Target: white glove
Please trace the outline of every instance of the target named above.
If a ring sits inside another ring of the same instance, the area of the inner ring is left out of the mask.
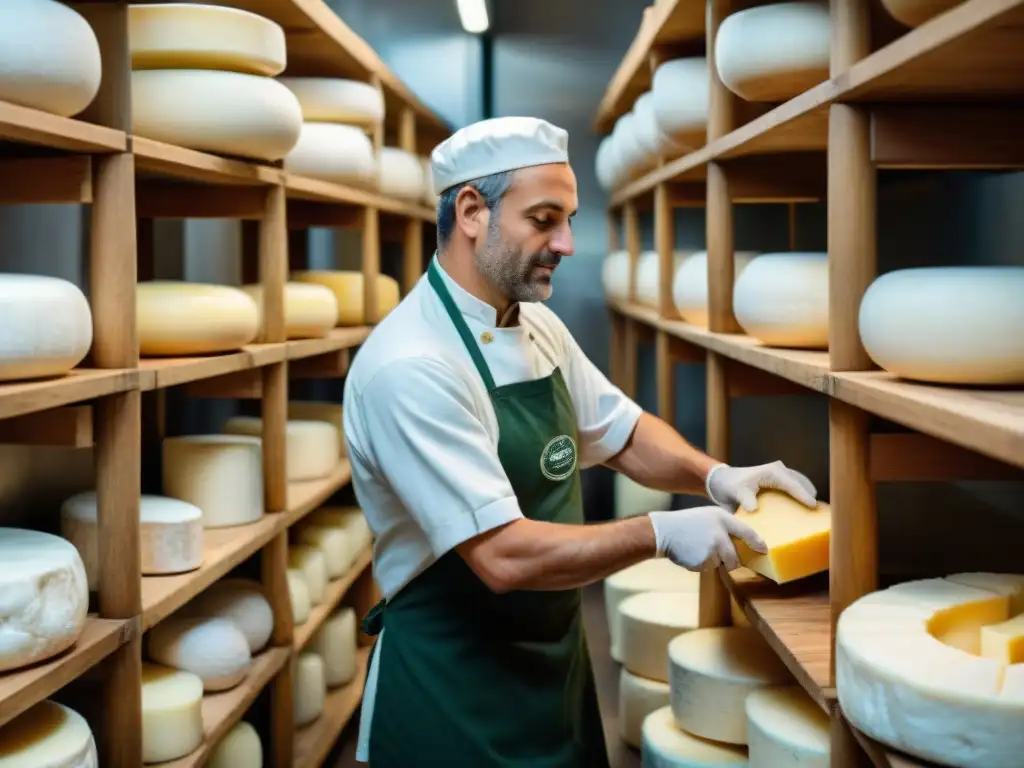
[[[726,464],[718,464],[711,469],[706,480],[706,489],[708,497],[721,507],[733,513],[740,507],[751,513],[757,509],[757,493],[763,489],[775,489],[785,492],[807,507],[813,508],[817,506],[815,487],[805,475],[788,468],[780,460],[771,463],[750,467],[733,467]]]
[[[704,506],[674,511],[652,512],[648,514],[655,532],[658,557],[666,557],[676,564],[693,571],[701,570],[714,557],[730,571],[741,566],[730,535],[742,539],[750,548],[760,553],[766,553],[767,548],[764,542],[752,528],[718,506]]]

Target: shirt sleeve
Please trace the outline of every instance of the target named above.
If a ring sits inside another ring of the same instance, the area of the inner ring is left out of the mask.
[[[480,417],[469,386],[454,371],[437,361],[426,357],[397,360],[382,368],[360,393],[360,409],[373,464],[425,534],[436,558],[476,535],[523,517],[515,493],[498,457],[497,448]]]

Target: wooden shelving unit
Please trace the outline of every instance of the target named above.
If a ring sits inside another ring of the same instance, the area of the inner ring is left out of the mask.
[[[710,107],[705,145],[681,157],[663,157],[609,193],[609,252],[623,247],[631,255],[628,300],[610,300],[612,378],[629,394],[636,394],[638,345],[654,343],[659,413],[673,421],[676,362],[706,364],[708,453],[728,462],[731,398],[752,395],[804,394],[829,398],[830,500],[833,511],[831,574],[780,587],[745,570],[707,573],[701,584],[701,626],[731,624],[728,597],[732,596],[815,701],[832,717],[832,766],[854,766],[868,760],[879,768],[927,768],[928,763],[897,754],[849,728],[836,701],[833,655],[835,622],[846,605],[878,587],[876,481],[1020,478],[1024,462],[1024,390],[964,388],[913,383],[876,369],[860,343],[857,314],[863,293],[876,275],[876,187],[878,169],[1024,169],[1024,4],[1019,0],[969,0],[913,29],[878,21],[884,10],[866,0],[831,0],[831,69],[829,79],[783,103],[764,106],[743,123],[744,105],[720,83],[713,65],[713,46],[719,23],[731,12],[747,5],[725,0],[657,2],[648,9],[637,37],[606,92],[595,123],[605,133],[650,83],[650,72],[666,59],[705,52],[709,60]],[[827,200],[830,298],[828,352],[771,348],[743,334],[733,314],[733,206],[747,202],[793,204]],[[709,328],[682,322],[672,300],[675,207],[705,206],[708,261]],[[638,211],[652,209],[661,283],[656,307],[638,304],[635,275],[642,242]],[[872,434],[872,415],[906,427],[905,433]]]
[[[350,685],[329,692],[325,713],[313,724],[297,731],[292,714],[292,661],[333,609],[349,603],[362,615],[377,598],[366,551],[347,575],[330,583],[329,598],[304,625],[294,628],[286,581],[288,529],[350,483],[351,467],[344,458],[327,478],[297,484],[286,481],[285,442],[289,380],[343,378],[353,351],[367,338],[377,320],[376,284],[382,239],[405,243],[400,281],[407,292],[423,271],[423,223],[434,221],[434,212],[423,204],[289,174],[272,165],[221,157],[132,135],[126,2],[75,4],[97,32],[104,64],[101,91],[90,108],[72,120],[0,101],[0,172],[6,180],[0,204],[73,203],[90,205],[86,276],[95,336],[88,360],[68,375],[44,380],[0,384],[0,442],[93,448],[101,530],[99,593],[85,630],[71,649],[45,663],[0,674],[0,727],[46,697],[86,693],[95,711],[83,710],[96,736],[101,764],[110,768],[138,768],[141,764],[141,665],[145,632],[235,569],[256,570],[275,614],[274,634],[242,685],[204,698],[205,743],[192,754],[166,765],[181,768],[203,765],[220,738],[243,717],[264,690],[269,691],[269,738],[264,740],[264,764],[278,768],[320,765],[361,700],[370,639],[360,635],[358,674]],[[164,432],[166,394],[170,388],[186,396],[258,400],[262,418],[264,516],[252,525],[204,531],[205,557],[200,569],[175,576],[143,577],[139,569],[139,503],[143,455],[157,447]],[[153,275],[154,218],[221,218],[241,221],[243,281],[261,283],[264,297],[263,325],[256,342],[235,353],[200,357],[140,360],[136,332],[136,283]],[[280,23],[286,31],[290,75],[345,77],[374,83],[385,95],[387,118],[374,137],[375,148],[389,141],[423,155],[451,132],[321,0],[227,0],[221,4],[247,9]],[[284,286],[289,270],[305,266],[308,227],[342,227],[360,231],[368,326],[336,329],[322,339],[286,340],[284,330]]]

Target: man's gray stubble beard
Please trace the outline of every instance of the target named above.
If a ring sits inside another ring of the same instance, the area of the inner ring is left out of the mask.
[[[476,259],[477,267],[489,282],[506,297],[513,302],[532,302],[543,301],[550,297],[552,289],[550,283],[532,283],[528,281],[528,276],[535,264],[535,259],[523,259],[521,249],[505,248],[501,240],[500,231],[494,215],[488,227],[488,234],[482,254],[477,254]],[[550,262],[550,259],[536,259],[537,263]]]

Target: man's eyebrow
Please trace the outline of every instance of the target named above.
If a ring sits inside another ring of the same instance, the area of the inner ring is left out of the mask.
[[[565,212],[565,206],[560,202],[556,200],[543,200],[527,208],[526,213],[532,213],[544,209],[553,209],[559,212]],[[575,208],[569,215],[570,218],[576,215],[577,211]]]

